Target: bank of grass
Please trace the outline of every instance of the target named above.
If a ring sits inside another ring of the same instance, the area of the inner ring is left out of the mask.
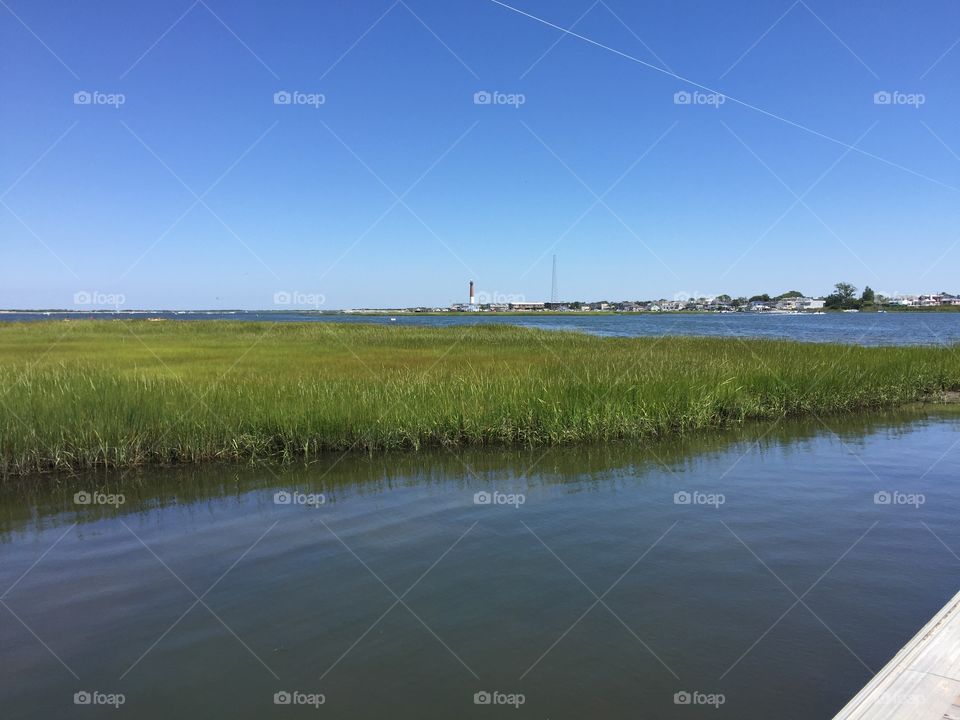
[[[788,416],[824,416],[896,406],[960,390],[960,354],[952,348],[914,347],[871,348],[772,341],[683,337],[622,339],[494,325],[441,328],[329,323],[257,323],[218,321],[151,322],[123,321],[0,323],[0,469],[5,477],[43,471],[262,458],[293,459],[333,450],[411,448],[440,445],[551,444],[622,439],[639,440]]]

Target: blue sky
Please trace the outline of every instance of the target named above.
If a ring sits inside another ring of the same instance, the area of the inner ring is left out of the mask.
[[[217,0],[128,3],[5,0],[0,7],[0,243],[0,307],[73,307],[76,294],[122,295],[128,308],[273,308],[277,292],[308,302],[321,295],[325,307],[441,305],[464,300],[470,277],[484,293],[549,299],[551,254],[558,255],[560,295],[566,299],[631,299],[693,294],[801,291],[822,295],[839,279],[891,293],[958,289],[960,221],[960,5],[953,2],[853,2],[742,0],[728,3],[524,0],[387,0],[277,3]],[[275,92],[300,92],[292,104],[274,104]],[[476,104],[475,93],[501,93],[494,102]],[[74,102],[77,92],[97,93],[88,104]]]

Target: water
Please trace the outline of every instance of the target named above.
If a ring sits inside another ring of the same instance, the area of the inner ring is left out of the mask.
[[[0,320],[15,321],[59,320],[74,318],[139,318],[158,317],[177,320],[293,321],[363,323],[384,324],[394,326],[413,325],[442,327],[468,324],[501,323],[555,330],[572,330],[607,336],[650,336],[673,335],[728,336],[789,339],[802,341],[852,343],[868,345],[951,344],[960,342],[960,313],[943,312],[838,313],[789,315],[749,313],[710,314],[682,313],[603,314],[535,315],[514,316],[483,313],[461,313],[445,316],[406,314],[376,316],[305,312],[283,312],[208,311],[204,312],[42,313],[3,312]]]
[[[294,468],[191,467],[7,488],[0,499],[0,704],[5,718],[90,717],[231,717],[439,718],[503,716],[521,718],[829,718],[958,590],[960,415],[916,412],[877,417],[763,427],[642,448],[615,446],[568,449],[349,456]],[[320,710],[274,706],[274,692],[295,691],[324,695]],[[122,710],[74,706],[75,691],[124,694]],[[126,495],[120,507],[73,504],[74,492],[97,489]],[[475,692],[523,694],[520,708],[474,706]],[[676,705],[675,692],[723,695],[719,708]],[[275,492],[323,493],[323,505],[274,504]],[[474,493],[495,490],[515,497],[513,505],[475,505]],[[900,493],[890,505],[874,502],[881,492]],[[685,491],[706,504],[676,504]]]

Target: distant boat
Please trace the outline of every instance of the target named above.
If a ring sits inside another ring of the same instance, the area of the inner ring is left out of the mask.
[[[388,319],[392,322],[396,322],[397,320],[397,318],[396,317],[392,317]]]
[[[844,309],[843,312],[848,313],[856,313],[860,311],[857,309]]]

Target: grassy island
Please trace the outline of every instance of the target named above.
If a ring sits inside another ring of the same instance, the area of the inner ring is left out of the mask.
[[[952,347],[864,347],[728,338],[608,338],[497,325],[440,328],[328,323],[171,322],[83,320],[62,322],[0,323],[0,469],[5,477],[43,471],[262,458],[294,459],[334,450],[511,444],[538,445],[621,439],[640,440],[781,417],[849,413],[938,398],[960,389],[960,354]]]

